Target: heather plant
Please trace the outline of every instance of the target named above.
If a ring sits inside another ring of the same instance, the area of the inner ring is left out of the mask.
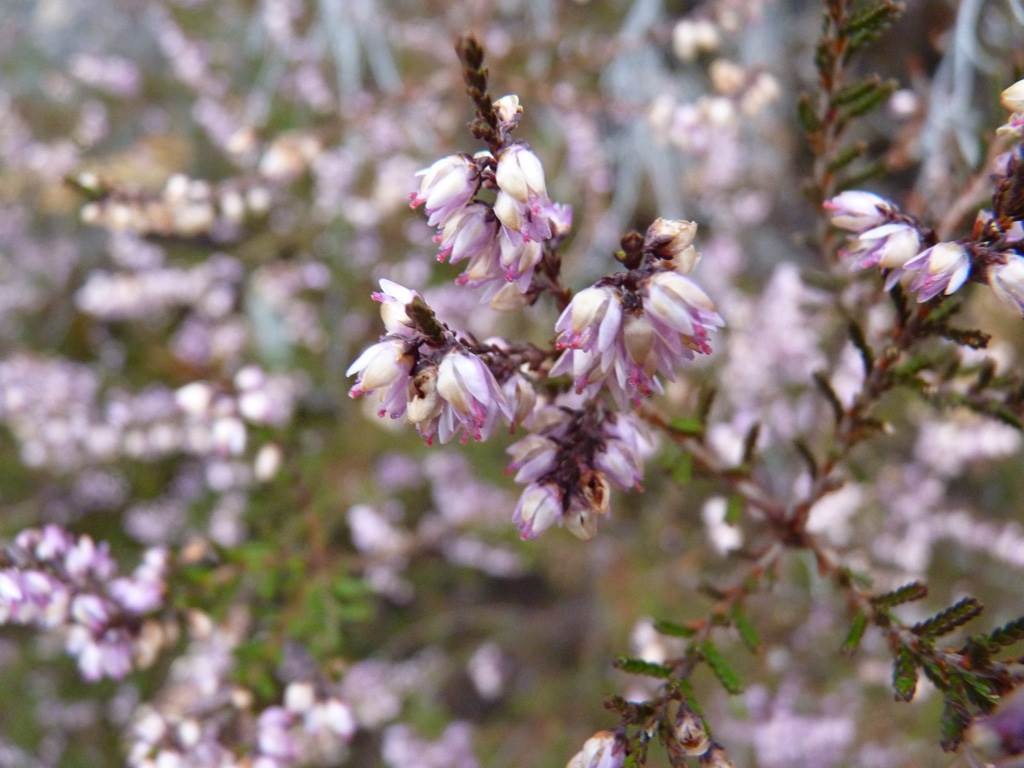
[[[829,0],[819,4],[707,2],[677,10],[649,0],[578,4],[295,1],[108,3],[109,30],[69,2],[11,8],[0,136],[6,183],[0,186],[0,491],[6,507],[0,563],[0,666],[11,690],[0,699],[0,766],[124,764],[140,768],[336,766],[814,766],[1019,765],[1024,753],[1021,480],[1024,379],[1018,371],[1024,298],[1024,95],[1018,4]]]

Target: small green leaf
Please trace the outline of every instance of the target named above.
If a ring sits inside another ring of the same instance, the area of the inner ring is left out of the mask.
[[[942,736],[941,745],[943,750],[949,752],[956,751],[962,742],[964,733],[971,720],[970,715],[962,703],[956,701],[951,698],[946,698],[940,721],[940,728]]]
[[[859,646],[868,625],[868,620],[866,615],[858,612],[854,617],[849,630],[841,648],[842,652],[849,655],[855,653]]]
[[[680,485],[687,485],[692,479],[693,462],[692,457],[689,453],[684,451],[680,453],[677,460],[672,463],[671,470],[671,476],[674,482]]]
[[[872,597],[871,600],[872,604],[879,608],[887,608],[922,599],[927,596],[927,586],[920,582],[914,581],[889,592]]]
[[[821,122],[815,111],[810,99],[805,93],[800,98],[797,105],[799,122],[805,133],[811,134],[821,129]]]
[[[671,674],[671,668],[666,665],[650,662],[635,658],[629,657],[620,657],[612,664],[617,668],[630,674],[640,675],[663,679],[667,679]]]
[[[698,436],[702,435],[704,431],[704,427],[701,421],[697,419],[684,417],[681,417],[670,420],[669,425],[672,430],[678,433],[693,436]]]
[[[731,495],[728,500],[724,521],[730,525],[736,525],[741,521],[745,505],[742,497],[738,495]]]
[[[701,646],[701,654],[711,670],[728,693],[736,695],[743,692],[744,687],[738,675],[711,640],[706,640]]]
[[[696,634],[695,630],[680,624],[666,620],[658,620],[654,622],[654,629],[659,633],[665,635],[679,637],[691,637]]]
[[[984,607],[978,600],[972,597],[967,597],[928,619],[915,625],[911,629],[917,635],[928,638],[938,637],[948,633],[965,624],[981,614]]]
[[[913,699],[917,683],[917,669],[913,656],[905,646],[901,646],[894,660],[892,682],[895,694],[895,698],[899,701],[909,702]]]
[[[733,622],[736,627],[741,639],[750,652],[755,654],[759,652],[761,643],[759,634],[739,604],[734,604],[732,608],[731,614]]]
[[[989,644],[998,647],[1003,647],[1012,645],[1024,639],[1024,617],[1022,617],[1007,623],[991,632],[984,640]]]

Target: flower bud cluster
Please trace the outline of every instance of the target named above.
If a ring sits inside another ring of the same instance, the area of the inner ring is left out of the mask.
[[[594,536],[600,518],[610,511],[610,482],[623,489],[638,488],[642,477],[643,460],[653,452],[652,438],[635,417],[627,413],[615,413],[593,405],[575,409],[555,404],[541,408],[530,422],[531,433],[508,448],[511,459],[509,471],[514,472],[516,482],[527,484],[514,511],[513,519],[523,539],[532,539],[554,524],[564,525],[577,537],[586,540]]]
[[[569,760],[565,768],[623,768],[626,758],[626,741],[619,735],[609,731],[599,731],[587,739],[580,751]]]
[[[215,185],[203,180],[190,178],[182,173],[169,177],[161,192],[154,194],[131,193],[103,186],[93,174],[87,173],[78,176],[75,183],[98,198],[84,205],[80,213],[83,222],[120,232],[168,237],[195,237],[234,230],[249,218],[265,215],[270,207],[273,195],[271,188],[264,179],[230,181]]]
[[[686,276],[701,258],[692,244],[696,231],[696,223],[656,219],[642,239],[635,237],[633,253],[622,252],[627,271],[611,274],[575,295],[556,323],[558,349],[565,350],[552,369],[551,375],[571,374],[577,392],[592,395],[604,385],[621,406],[663,390],[657,374],[672,380],[679,361],[711,352],[710,333],[725,325],[711,300],[695,282]]]
[[[460,285],[483,288],[482,299],[498,309],[518,308],[523,305],[522,295],[530,291],[536,269],[544,256],[544,243],[567,233],[571,225],[572,213],[570,207],[552,202],[548,196],[544,171],[539,159],[525,144],[506,142],[497,152],[483,151],[473,156],[450,154],[418,173],[421,185],[410,197],[412,207],[424,206],[429,224],[437,229],[438,261],[467,262],[466,268],[456,281]],[[518,98],[510,94],[494,104],[503,135],[515,129],[522,111]]]
[[[381,314],[387,333],[358,357],[348,369],[347,375],[357,377],[349,396],[356,397],[375,392],[378,403],[378,415],[395,419],[406,417],[429,443],[437,437],[443,444],[459,433],[463,439],[485,440],[500,417],[510,422],[514,416],[514,410],[483,356],[473,351],[437,319],[418,293],[388,280],[380,280],[381,290],[373,296],[381,305]]]
[[[288,683],[281,702],[262,708],[253,707],[255,698],[249,690],[231,684],[232,654],[240,639],[239,626],[215,625],[206,615],[195,613],[190,616],[191,641],[186,652],[172,663],[166,684],[152,700],[139,706],[131,719],[128,734],[127,764],[133,768],[290,768],[335,765],[344,757],[346,746],[357,728],[351,708],[325,686],[305,680]]]
[[[96,544],[89,536],[76,537],[57,526],[51,525],[41,529],[27,529],[19,533],[2,558],[7,567],[0,568],[0,624],[30,625],[63,635],[67,652],[76,658],[80,672],[85,679],[122,678],[136,666],[149,666],[164,643],[172,639],[153,616],[163,607],[166,589],[167,553],[161,549],[146,550],[141,563],[131,575],[120,575],[105,543]]]
[[[1024,315],[1024,259],[1019,251],[1024,247],[1024,232],[1019,221],[1008,222],[987,210],[979,213],[970,241],[934,242],[934,236],[922,228],[914,219],[901,213],[893,203],[872,193],[863,191],[846,191],[828,200],[824,205],[831,217],[832,224],[855,234],[844,252],[851,260],[851,268],[859,270],[877,268],[887,271],[885,286],[887,291],[899,283],[915,295],[917,302],[926,302],[940,295],[951,295],[961,288],[974,272],[983,273],[997,299]],[[1004,176],[1011,175],[1022,161],[1017,152],[1008,154]]]
[[[845,191],[825,202],[824,207],[829,213],[832,225],[857,234],[845,252],[853,259],[853,269],[880,268],[888,272],[886,283],[887,290],[900,283],[915,295],[918,302],[925,302],[940,294],[950,295],[958,290],[969,277],[972,265],[968,249],[960,243],[942,242],[923,247],[930,234],[924,233],[914,220],[901,214],[893,203],[872,193],[861,191]]]

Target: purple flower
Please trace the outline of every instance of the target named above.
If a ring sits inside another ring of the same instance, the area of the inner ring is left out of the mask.
[[[699,263],[700,255],[693,245],[697,230],[697,224],[692,221],[657,218],[648,228],[645,234],[644,249],[655,254],[660,258],[672,263],[672,268],[684,275],[688,273]]]
[[[443,226],[450,217],[470,202],[476,193],[479,183],[479,174],[475,163],[466,155],[449,155],[437,161],[429,167],[418,172],[417,176],[421,177],[420,188],[410,196],[411,206],[415,208],[424,205],[428,216],[428,223],[432,226]]]
[[[513,521],[517,528],[522,539],[526,540],[535,538],[554,523],[561,520],[563,508],[560,489],[552,484],[531,484],[524,489],[513,513]]]
[[[406,344],[402,339],[386,338],[367,349],[354,361],[346,372],[347,376],[357,375],[356,383],[349,391],[350,397],[357,398],[365,394],[380,390],[378,414],[382,416],[386,414],[393,418],[399,418],[405,414],[406,406],[406,391],[408,386],[413,360],[406,350]]]
[[[557,346],[566,350],[550,371],[552,375],[572,374],[578,393],[604,381],[618,402],[623,403],[661,391],[661,385],[654,375],[657,371],[670,378],[679,360],[692,358],[694,353],[711,354],[710,332],[724,324],[707,295],[691,280],[670,269],[657,269],[634,290],[628,292],[608,286],[592,287],[578,293],[556,323]],[[624,314],[624,305],[628,303],[631,309]]]
[[[541,241],[549,239],[555,234],[551,221],[564,222],[566,212],[562,209],[556,209],[547,194],[543,168],[540,161],[534,153],[521,144],[514,144],[505,148],[499,155],[495,178],[499,191],[494,204],[494,213],[513,240]]]
[[[861,232],[883,224],[894,210],[890,202],[873,193],[852,190],[843,192],[826,201],[823,206],[829,213],[834,226],[854,232]]]
[[[441,442],[446,442],[455,434],[461,431],[465,440],[469,436],[478,441],[488,437],[499,414],[503,414],[509,421],[514,416],[501,389],[490,370],[480,357],[460,350],[452,350],[445,355],[438,367],[436,390],[443,403],[437,421],[437,432]]]
[[[960,244],[951,242],[941,242],[922,252],[891,273],[886,282],[886,290],[890,289],[898,282],[903,281],[917,297],[918,302],[925,302],[940,294],[950,295],[960,288],[969,276],[971,268],[971,258],[966,249]]]
[[[467,260],[474,261],[484,257],[496,258],[498,222],[490,208],[482,203],[472,203],[451,216],[435,237],[440,247],[437,258],[441,262],[447,260],[452,264]]]
[[[920,252],[921,240],[918,230],[910,224],[899,222],[885,224],[862,232],[845,252],[854,258],[852,269],[861,270],[876,267],[887,269],[900,268]]]
[[[596,454],[595,466],[620,487],[624,489],[639,487],[643,476],[643,459],[652,452],[653,446],[650,437],[636,419],[625,414],[609,417],[605,423],[604,430],[606,440],[603,449]]]
[[[613,733],[609,731],[599,731],[587,740],[580,751],[570,759],[566,768],[622,768],[625,762],[625,742]]]
[[[1024,315],[1024,258],[1016,254],[1007,254],[1007,260],[1004,264],[995,265],[989,268],[988,277],[989,284],[998,298],[1012,308]]]
[[[557,444],[549,438],[534,434],[530,434],[508,447],[507,452],[512,458],[508,468],[510,472],[516,472],[514,479],[518,483],[530,483],[538,479],[552,469],[554,465],[558,448]]]
[[[407,305],[420,295],[417,292],[392,281],[382,278],[379,282],[381,290],[371,294],[371,298],[381,304],[381,316],[387,333],[394,336],[412,337],[416,332],[411,323],[406,310]]]

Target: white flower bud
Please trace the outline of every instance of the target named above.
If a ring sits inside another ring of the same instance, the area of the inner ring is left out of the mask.
[[[1003,106],[1008,110],[1012,112],[1024,112],[1024,79],[1021,79],[1002,91],[1000,99]]]

